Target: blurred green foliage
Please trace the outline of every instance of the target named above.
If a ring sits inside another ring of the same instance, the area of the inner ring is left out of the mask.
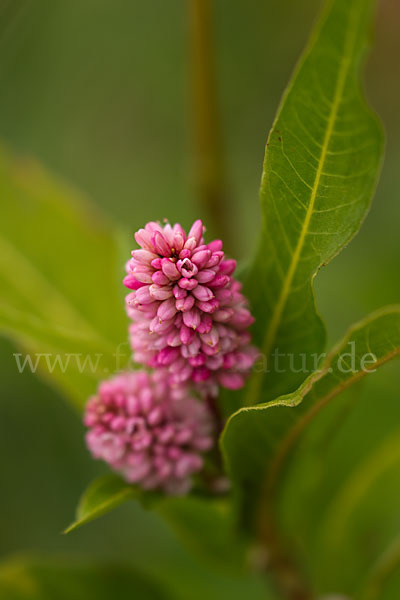
[[[33,156],[86,193],[108,214],[132,232],[147,220],[165,217],[187,224],[201,213],[193,182],[188,5],[183,1],[155,2],[88,0],[1,0],[0,5],[0,138],[20,154]],[[59,535],[72,518],[77,498],[90,479],[107,471],[89,458],[84,445],[81,421],[54,391],[29,373],[18,374],[11,343],[1,341],[2,387],[0,407],[0,445],[2,488],[0,499],[0,552],[3,557],[22,552],[116,560],[120,558],[163,582],[175,598],[266,598],[267,592],[257,577],[217,573],[207,559],[196,563],[162,520],[132,502],[106,518],[67,537]],[[244,3],[214,0],[216,52],[221,117],[232,211],[227,216],[236,235],[236,257],[247,258],[252,250],[259,221],[258,192],[264,146],[280,96],[305,41],[320,3],[315,0],[254,0]],[[400,282],[397,273],[400,250],[399,226],[400,86],[398,71],[400,8],[394,0],[382,0],[367,81],[368,95],[387,127],[387,159],[371,213],[357,239],[318,277],[317,297],[332,340],[337,340],[349,324],[382,305],[400,301]],[[294,505],[289,488],[282,509],[282,520],[292,535],[291,522],[302,522],[302,530],[295,533],[304,554],[311,543],[318,552],[321,527],[315,520],[315,505],[321,506],[321,521],[340,487],[352,478],[374,447],[380,447],[399,423],[398,364],[393,364],[364,384],[362,407],[356,397],[351,411],[343,398],[341,430],[316,458],[304,453],[303,464],[296,467],[301,500]],[[364,514],[365,524],[353,519],[351,527],[359,530],[354,547],[348,545],[345,556],[321,557],[316,565],[307,564],[323,587],[334,585],[333,559],[351,587],[354,583],[348,557],[367,567],[400,531],[398,507],[400,496],[400,465],[395,465],[373,485],[385,493],[371,496]],[[318,417],[304,444],[318,444],[319,419],[329,419],[329,412]],[[397,598],[394,584],[385,599]],[[311,471],[320,478],[306,476]]]

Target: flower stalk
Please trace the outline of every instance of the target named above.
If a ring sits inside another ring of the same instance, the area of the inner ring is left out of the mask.
[[[212,10],[210,0],[192,0],[190,13],[191,29],[191,63],[193,139],[195,158],[195,183],[200,201],[208,220],[211,224],[212,233],[218,235],[224,239],[225,248],[232,250],[231,240],[230,219],[226,219],[227,209],[227,201],[226,184],[219,110],[216,78],[215,74],[214,45],[212,21]]]

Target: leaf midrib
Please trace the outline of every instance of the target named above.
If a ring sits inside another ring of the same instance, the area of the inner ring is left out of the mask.
[[[287,300],[289,296],[293,280],[300,258],[310,223],[318,191],[335,122],[342,97],[350,63],[350,59],[356,38],[356,33],[353,28],[348,27],[343,53],[337,79],[337,84],[325,133],[318,165],[310,196],[310,200],[303,225],[278,301],[276,305],[261,347],[262,354],[268,359],[270,354]],[[254,374],[249,383],[248,392],[245,398],[244,406],[249,406],[257,404],[264,375],[262,371]]]

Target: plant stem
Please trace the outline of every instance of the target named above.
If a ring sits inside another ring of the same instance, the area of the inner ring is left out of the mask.
[[[224,240],[224,246],[229,248],[230,229],[228,213],[226,209],[226,194],[220,124],[218,112],[217,91],[215,72],[211,6],[210,0],[191,0],[192,74],[193,118],[194,119],[195,173],[196,185],[201,203],[209,220],[212,225],[210,229]]]
[[[260,542],[265,552],[266,556],[265,572],[273,578],[277,589],[284,599],[291,600],[313,600],[313,594],[303,577],[298,567],[281,537],[276,525],[275,512],[272,505],[268,502],[260,512],[258,524],[258,533]]]

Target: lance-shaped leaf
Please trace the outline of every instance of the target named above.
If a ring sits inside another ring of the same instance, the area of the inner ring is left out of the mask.
[[[255,317],[254,338],[262,353],[268,369],[261,369],[251,378],[242,404],[251,405],[294,390],[303,380],[303,373],[296,372],[301,356],[321,351],[324,347],[325,330],[315,307],[312,281],[320,267],[329,262],[357,232],[367,212],[377,179],[382,155],[382,135],[379,123],[366,104],[360,84],[359,66],[367,44],[372,4],[371,0],[333,0],[328,5],[320,21],[285,93],[267,143],[261,186],[261,204],[264,220],[261,243],[246,283],[246,292],[250,299]],[[279,367],[275,359],[279,352]]]
[[[247,520],[257,518],[258,512],[257,506],[272,498],[276,490],[277,482],[281,483],[281,475],[287,459],[303,431],[311,420],[326,404],[343,391],[383,364],[400,354],[400,307],[390,307],[378,312],[353,327],[345,338],[326,359],[320,371],[311,374],[296,392],[282,396],[275,400],[252,407],[242,408],[230,417],[221,438],[221,447],[226,460],[228,470],[241,497],[243,509],[247,515]]]

